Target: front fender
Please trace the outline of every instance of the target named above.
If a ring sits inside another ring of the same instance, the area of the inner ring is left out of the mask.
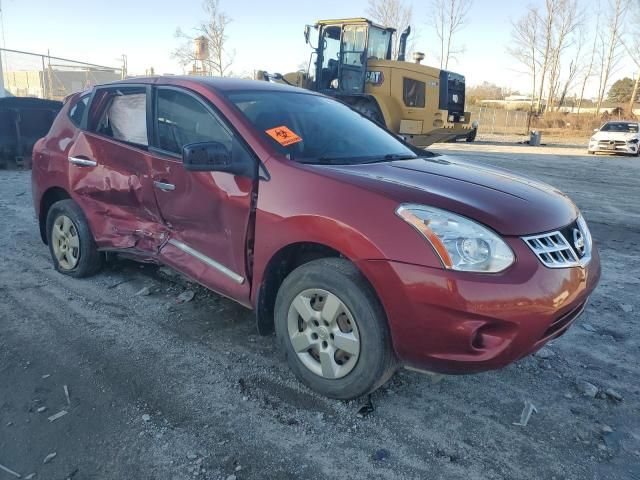
[[[329,167],[298,164],[294,162],[271,158],[268,166],[272,179],[260,183],[255,221],[255,238],[253,256],[252,300],[262,282],[265,271],[271,259],[280,251],[290,245],[298,243],[311,243],[331,248],[353,262],[383,259],[440,267],[440,262],[426,240],[395,214],[399,202],[383,192],[370,188],[369,184],[359,177],[353,177],[347,182],[335,171]]]

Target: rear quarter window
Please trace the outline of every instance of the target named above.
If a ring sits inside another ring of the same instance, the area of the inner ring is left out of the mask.
[[[81,127],[82,120],[88,104],[89,98],[88,94],[79,98],[71,108],[69,109],[68,116],[72,123],[77,127]]]

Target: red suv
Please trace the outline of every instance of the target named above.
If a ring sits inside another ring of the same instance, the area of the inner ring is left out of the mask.
[[[98,272],[106,252],[116,252],[171,266],[199,283],[256,311],[258,330],[265,335],[274,331],[291,368],[300,380],[323,395],[345,399],[365,394],[383,384],[399,365],[428,372],[467,373],[499,368],[539,349],[546,342],[563,334],[581,313],[600,276],[600,260],[586,224],[575,205],[555,188],[502,171],[415,149],[338,101],[304,90],[263,82],[223,79],[163,77],[122,81],[69,97],[47,136],[36,143],[33,155],[33,198],[43,240],[49,247],[57,271],[79,278]]]

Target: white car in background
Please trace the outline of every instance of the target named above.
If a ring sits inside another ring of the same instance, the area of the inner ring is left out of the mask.
[[[599,129],[594,130],[594,134],[589,141],[588,153],[593,154],[597,152],[620,153],[635,155],[640,157],[640,138],[639,123],[631,121],[612,121],[604,123]]]

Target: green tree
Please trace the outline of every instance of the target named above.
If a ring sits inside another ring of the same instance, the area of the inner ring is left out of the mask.
[[[634,81],[630,78],[626,77],[616,81],[611,87],[608,93],[607,101],[614,103],[626,103],[630,101],[632,93],[634,89]]]

